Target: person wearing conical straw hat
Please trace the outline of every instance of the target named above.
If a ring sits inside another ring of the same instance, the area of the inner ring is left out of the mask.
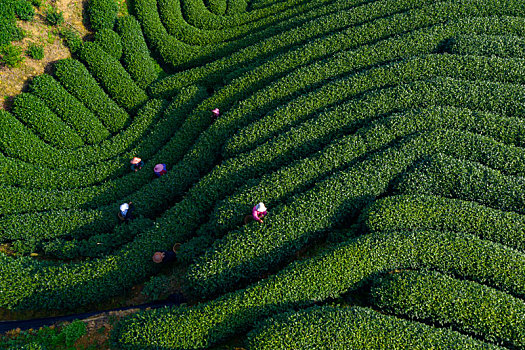
[[[211,111],[212,113],[211,117],[213,122],[214,121],[217,120],[220,115],[220,110],[217,108],[216,108]]]
[[[180,243],[176,243],[173,247],[172,251],[158,251],[153,254],[152,258],[153,262],[158,263],[156,264],[169,262],[177,260],[176,259],[176,252],[180,247]]]
[[[261,202],[259,203],[253,207],[252,211],[252,215],[253,219],[261,223],[263,222],[262,218],[264,218],[267,214],[267,209],[264,204],[264,203]]]
[[[163,175],[167,173],[167,171],[166,164],[156,164],[154,168],[154,172],[157,177],[161,177]]]
[[[135,171],[135,172],[139,170],[144,166],[144,162],[140,159],[142,158],[134,157],[133,157],[130,162],[131,164],[131,170]]]

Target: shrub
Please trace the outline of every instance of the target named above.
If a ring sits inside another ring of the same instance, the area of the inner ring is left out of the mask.
[[[13,113],[22,121],[29,126],[45,141],[58,148],[74,148],[83,145],[82,139],[53,112],[47,107],[43,101],[34,95],[29,93],[23,93],[16,96],[13,102]]]
[[[359,288],[378,273],[401,268],[416,268],[433,269],[481,282],[500,288],[504,288],[510,293],[521,296],[525,295],[525,255],[495,243],[481,240],[468,234],[430,231],[413,231],[409,232],[382,232],[362,236],[348,241],[312,258],[294,262],[277,273],[244,289],[226,294],[214,300],[187,307],[166,308],[141,312],[125,319],[114,329],[112,339],[122,349],[142,349],[152,344],[169,348],[197,349],[210,346],[233,335],[247,330],[257,321],[277,313],[312,305],[314,303],[332,299]]]
[[[30,85],[31,92],[38,96],[56,113],[60,116],[62,120],[75,130],[82,139],[88,144],[98,143],[109,136],[109,132],[104,127],[100,121],[83,104],[70,94],[52,77],[46,74],[34,77]]]
[[[118,34],[112,30],[107,28],[99,30],[95,34],[95,42],[105,51],[114,57],[118,60],[120,60],[122,53],[122,43],[120,38]]]
[[[384,198],[374,201],[371,206],[361,213],[361,222],[365,230],[376,232],[381,231],[410,230],[423,229],[442,229],[461,232],[466,232],[492,241],[501,243],[521,251],[525,251],[525,216],[512,212],[507,212],[487,207],[474,202],[426,195],[398,195]]]
[[[499,171],[471,161],[461,160],[442,154],[438,153],[424,159],[400,177],[394,187],[396,192],[406,194],[418,194],[436,195],[464,200],[476,201],[484,205],[507,211],[514,211],[521,214],[525,213],[524,198],[520,195],[525,187],[525,183],[522,173],[518,173],[519,176],[511,176],[503,174]],[[485,191],[489,187],[492,191]]]
[[[96,115],[108,130],[113,133],[121,130],[130,118],[127,112],[116,104],[104,91],[90,74],[84,65],[77,60],[69,58],[57,61],[54,65],[55,74],[63,86],[73,95],[77,98]]]
[[[388,312],[400,315],[406,315],[413,319],[430,320],[441,325],[451,325],[458,330],[478,336],[485,340],[519,348],[525,346],[525,302],[504,292],[470,281],[460,280],[435,272],[404,271],[390,275],[376,281],[370,292],[372,304]]]
[[[158,72],[155,61],[151,58],[149,50],[144,39],[140,25],[136,19],[132,16],[125,16],[119,18],[116,25],[116,30],[122,39],[123,49],[123,55],[122,60],[125,68],[140,88],[144,89],[150,85],[158,76]]]
[[[83,41],[79,34],[75,29],[67,27],[62,27],[60,30],[60,34],[64,41],[65,46],[69,48],[72,53],[76,53],[81,47],[83,43]]]
[[[57,26],[62,25],[64,21],[63,12],[58,10],[56,7],[52,6],[48,6],[45,12],[46,21],[51,25],[53,26]]]
[[[247,349],[253,350],[258,349],[357,349],[417,349],[424,350],[433,348],[496,349],[500,347],[479,341],[447,328],[436,328],[423,324],[379,313],[370,309],[356,306],[343,308],[326,306],[322,307],[316,306],[308,309],[283,313],[272,317],[257,324],[255,328],[247,334]]]
[[[483,55],[490,56],[494,55],[502,57],[512,57],[521,58],[525,57],[525,41],[522,37],[510,35],[485,35],[466,34],[462,35],[458,35],[451,40],[447,48],[448,51],[454,54],[467,55]]]
[[[7,45],[0,49],[0,61],[7,66],[13,68],[19,67],[20,65],[26,59],[22,55],[22,49],[19,47],[11,45]]]
[[[118,5],[115,0],[89,0],[87,7],[87,11],[91,27],[93,31],[98,31],[104,29],[113,29],[114,24],[117,17],[118,11]]]
[[[31,43],[26,51],[26,54],[30,57],[34,59],[39,60],[43,59],[44,55],[44,50],[42,46],[37,44]]]
[[[230,15],[229,16],[246,12],[247,4],[248,3],[244,0],[227,0],[227,4],[226,15]]]
[[[225,14],[227,6],[227,1],[225,0],[209,0],[208,3],[208,7],[212,13],[216,14],[221,16]]]
[[[130,76],[122,66],[119,61],[107,53],[98,45],[92,42],[86,42],[78,53],[80,57],[86,64],[91,73],[99,82],[104,89],[115,102],[128,111],[134,110],[147,101],[147,96],[145,92],[137,86]]]
[[[32,19],[34,16],[35,12],[34,8],[30,2],[25,0],[19,0],[15,2],[15,12],[18,17],[22,20],[28,21]]]
[[[159,275],[157,276],[152,276],[144,285],[144,287],[141,293],[147,296],[151,300],[158,300],[162,294],[166,294],[170,285],[170,278],[165,275]]]

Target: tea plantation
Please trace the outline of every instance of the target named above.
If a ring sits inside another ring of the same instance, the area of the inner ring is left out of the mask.
[[[52,72],[33,78],[7,111],[0,110],[0,239],[6,253],[0,253],[0,308],[10,310],[71,310],[103,303],[158,275],[160,267],[152,261],[153,253],[181,243],[175,264],[188,305],[139,312],[120,321],[112,331],[111,342],[115,349],[198,349],[233,344],[249,349],[525,349],[525,7],[522,0],[133,0],[128,16],[118,15],[115,0],[88,0],[86,15],[95,33],[92,39],[70,46],[74,57],[53,63]],[[269,212],[263,223],[242,221],[258,202],[264,202]],[[136,219],[122,224],[117,216],[121,203],[133,201]],[[145,162],[142,170],[131,172],[129,161],[138,156]],[[152,172],[156,163],[166,164],[167,173],[157,179]],[[222,112],[216,120],[210,116],[216,107]]]

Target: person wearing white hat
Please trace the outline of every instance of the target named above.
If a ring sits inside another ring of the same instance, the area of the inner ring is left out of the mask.
[[[128,221],[134,218],[132,213],[134,209],[134,205],[130,201],[129,203],[125,203],[121,204],[119,208],[120,210],[118,214],[119,219],[122,221]]]
[[[220,110],[217,108],[216,108],[211,111],[212,112],[211,119],[212,117],[212,121],[214,121],[218,119],[220,115]]]
[[[252,211],[252,215],[253,219],[257,221],[262,223],[263,222],[262,218],[264,218],[267,214],[267,209],[264,204],[264,203],[261,202],[259,203],[253,207]]]

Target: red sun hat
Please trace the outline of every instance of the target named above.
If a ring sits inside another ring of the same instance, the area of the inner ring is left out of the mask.
[[[155,263],[161,263],[163,261],[163,257],[161,252],[155,252],[152,258]]]

